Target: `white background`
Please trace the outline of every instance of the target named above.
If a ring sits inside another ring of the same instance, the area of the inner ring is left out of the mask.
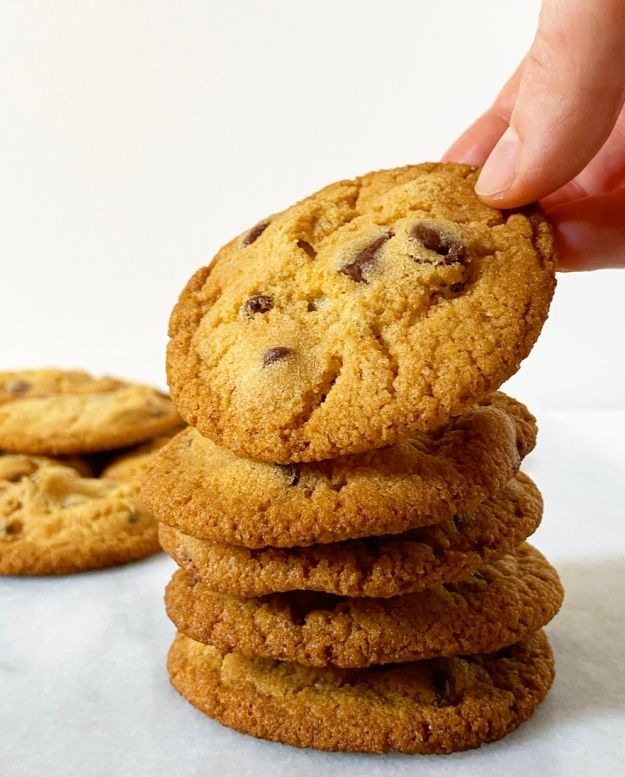
[[[0,0],[0,369],[46,364],[81,367],[164,384],[163,355],[168,314],[187,277],[230,237],[326,183],[373,169],[438,158],[459,132],[489,103],[532,39],[539,2],[524,0],[453,2],[334,0],[239,2],[160,0]],[[569,598],[550,630],[558,655],[559,681],[535,719],[515,735],[480,752],[443,759],[373,759],[304,753],[242,737],[205,720],[169,690],[162,663],[172,633],[159,597],[172,565],[163,557],[117,570],[56,580],[7,580],[0,583],[0,769],[2,777],[121,775],[355,774],[461,774],[554,775],[619,774],[624,759],[625,521],[624,510],[625,410],[625,270],[562,276],[542,338],[509,389],[539,414],[543,437],[526,467],[545,491],[547,510],[537,543],[561,569]]]

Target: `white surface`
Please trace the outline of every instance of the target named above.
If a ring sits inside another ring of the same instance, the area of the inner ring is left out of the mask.
[[[391,0],[239,1],[197,0],[58,0],[47,2],[0,0],[0,261],[3,271],[0,293],[1,362],[13,366],[55,362],[163,383],[163,353],[168,312],[188,277],[226,241],[271,213],[333,180],[383,167],[438,158],[453,139],[488,105],[531,41],[539,7],[537,0],[446,0]],[[607,272],[562,277],[550,320],[541,341],[515,381],[515,391],[534,407],[617,407],[625,403],[625,362],[622,358],[625,272]]]
[[[27,580],[0,579],[3,624],[0,633],[0,768],[1,777],[172,777],[213,776],[330,777],[349,774],[353,777],[379,777],[411,775],[505,777],[577,777],[622,775],[625,752],[625,491],[623,476],[625,457],[625,413],[568,411],[547,413],[540,419],[542,432],[538,449],[524,466],[544,491],[547,512],[534,541],[558,567],[568,594],[563,609],[548,628],[557,657],[557,683],[533,719],[504,740],[472,752],[443,757],[366,756],[314,753],[256,740],[221,727],[191,707],[169,687],[163,662],[174,631],[165,616],[161,600],[162,590],[175,565],[164,556],[115,570],[57,579]]]
[[[0,265],[1,368],[47,363],[76,366],[162,383],[166,321],[173,302],[191,272],[232,235],[331,180],[381,167],[436,158],[490,100],[530,43],[538,6],[537,0],[421,2],[417,0],[280,2],[94,0],[45,2],[0,0]],[[624,511],[625,413],[625,360],[623,351],[625,271],[561,277],[551,316],[540,341],[509,389],[542,414],[542,438],[528,468],[544,489],[548,511],[536,542],[559,566],[569,595],[564,609],[550,629],[558,657],[558,681],[534,720],[508,739],[474,753],[446,758],[376,758],[315,754],[255,741],[219,727],[190,708],[168,687],[163,662],[172,631],[164,615],[160,594],[173,566],[164,556],[118,570],[54,580],[0,580],[0,776],[5,777],[209,775],[408,775],[622,775],[625,755],[625,516]],[[557,408],[596,408],[593,413],[557,412]]]

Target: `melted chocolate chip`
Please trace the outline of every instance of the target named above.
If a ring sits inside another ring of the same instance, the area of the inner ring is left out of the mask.
[[[432,670],[431,679],[437,706],[441,707],[448,706],[455,706],[459,700],[459,695],[455,687],[454,679],[451,673],[447,669],[437,666]]]
[[[277,465],[283,474],[289,486],[295,486],[299,483],[300,479],[300,472],[298,467],[292,463],[288,465]]]
[[[306,241],[302,240],[297,240],[297,247],[301,249],[312,259],[316,258],[317,254],[316,250],[315,250],[311,244]]]
[[[136,524],[139,520],[139,516],[134,512],[129,512],[128,517],[128,523],[132,524]]]
[[[451,237],[441,232],[434,227],[423,222],[417,222],[414,226],[411,232],[411,237],[418,241],[427,249],[433,251],[443,258],[445,264],[463,263],[465,255],[465,248],[460,240]]]
[[[273,297],[266,295],[256,295],[247,299],[242,308],[243,313],[251,318],[257,313],[265,313],[273,308]]]
[[[453,516],[453,522],[457,530],[462,530],[466,525],[466,520],[461,514],[457,514]]]
[[[263,366],[267,366],[287,358],[292,353],[292,349],[285,347],[274,347],[266,351],[263,356]]]
[[[27,393],[31,386],[30,382],[23,380],[18,380],[10,383],[6,386],[8,393],[13,396],[18,397],[22,396]]]
[[[360,283],[367,283],[366,272],[370,270],[374,265],[377,258],[377,253],[382,246],[393,236],[394,232],[388,232],[376,239],[359,252],[353,260],[349,263],[340,268],[339,272],[345,275],[355,282]]]
[[[270,222],[261,222],[253,227],[244,237],[242,242],[243,246],[247,246],[255,242],[262,234],[269,225]]]
[[[22,522],[18,520],[15,520],[5,526],[5,533],[10,536],[19,534],[23,531],[23,526]]]
[[[367,281],[363,274],[362,267],[358,264],[354,262],[346,265],[342,267],[339,271],[340,272],[348,277],[355,282],[360,283],[367,283]]]

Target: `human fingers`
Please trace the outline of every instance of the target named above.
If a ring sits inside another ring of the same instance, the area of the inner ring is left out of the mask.
[[[620,0],[597,0],[591,4],[583,0],[544,0],[537,34],[523,66],[517,95],[508,126],[486,161],[476,186],[476,191],[484,201],[497,207],[516,207],[549,195],[575,177],[597,153],[611,132],[625,99],[625,4]]]
[[[558,259],[558,268],[564,270],[591,270],[595,269],[625,267],[625,189],[620,189],[606,194],[579,199],[565,203],[547,211],[548,217],[554,229]]]

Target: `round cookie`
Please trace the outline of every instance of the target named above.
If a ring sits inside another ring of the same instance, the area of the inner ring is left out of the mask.
[[[542,499],[539,491],[528,477],[519,473],[496,495],[469,512],[426,527],[402,534],[302,547],[249,549],[239,546],[209,543],[186,535],[164,524],[159,526],[159,540],[164,550],[183,568],[213,591],[248,597],[298,590],[311,590],[351,597],[388,597],[419,591],[441,583],[455,581],[469,576],[486,563],[510,552],[538,528],[542,514]]]
[[[551,686],[554,676],[554,660],[546,635],[540,631],[495,654],[447,658],[359,670],[318,669],[260,658],[247,658],[238,653],[226,653],[178,634],[169,652],[168,667],[172,684],[184,698],[209,716],[241,732],[295,746],[336,751],[426,753],[449,753],[476,747],[501,738],[530,717]]]
[[[354,668],[386,663],[412,661],[442,656],[490,652],[516,642],[547,623],[558,612],[564,594],[556,572],[537,550],[525,543],[516,552],[487,565],[467,579],[434,587],[421,592],[387,599],[364,598],[354,599],[307,591],[299,591],[249,599],[213,592],[182,569],[175,573],[166,590],[165,600],[167,612],[179,631],[198,641],[214,645],[221,650],[237,650],[243,654],[296,662],[306,665]]]
[[[223,247],[212,264],[199,270],[184,289],[171,317],[167,365],[170,389],[184,419],[216,443],[248,458],[281,463],[326,459],[391,444],[412,433],[434,429],[496,389],[515,372],[540,333],[555,286],[553,243],[549,225],[537,208],[502,212],[484,205],[473,191],[478,169],[444,162],[376,172],[329,186],[265,221]]]
[[[335,542],[351,538],[395,534],[450,518],[456,513],[471,509],[501,489],[518,469],[521,459],[535,446],[536,421],[522,404],[502,394],[493,395],[437,432],[416,435],[393,446],[328,461],[284,466],[251,461],[221,448],[189,427],[158,453],[142,488],[148,507],[160,521],[199,539],[254,548],[266,546],[286,547]]]
[[[71,454],[95,452],[136,444],[171,430],[180,425],[180,419],[173,403],[167,396],[150,387],[126,382],[109,377],[95,378],[84,372],[47,369],[0,373],[0,448],[11,451],[33,454]]]
[[[138,446],[114,456],[103,469],[99,476],[106,478],[123,482],[140,481],[147,473],[155,459],[155,453],[163,447],[181,430],[177,428],[166,434],[161,435]]]
[[[159,550],[157,524],[140,502],[138,483],[120,484],[110,480],[83,477],[74,469],[46,459],[21,455],[5,455],[0,458],[0,575],[36,575],[63,574],[111,566],[142,558]]]

